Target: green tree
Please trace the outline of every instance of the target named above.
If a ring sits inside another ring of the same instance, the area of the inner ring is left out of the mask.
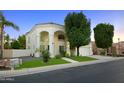
[[[101,23],[97,25],[96,26],[94,29],[94,35],[96,46],[99,48],[103,48],[105,51],[105,55],[107,55],[107,48],[111,47],[113,42],[114,30],[114,26],[110,24],[102,23]]]
[[[20,49],[20,42],[19,44],[18,40],[13,40],[15,41],[11,42],[11,48],[14,49]]]
[[[3,57],[3,51],[4,47],[3,40],[4,42],[3,38],[4,28],[7,27],[11,27],[15,29],[15,30],[19,30],[19,27],[13,23],[7,20],[1,11],[0,12],[0,31],[1,29],[0,33],[1,37],[0,35],[1,39],[1,57]]]
[[[21,35],[23,36],[19,36],[18,40],[20,44],[20,49],[25,49],[26,47],[26,39],[25,35]]]
[[[5,42],[4,47],[5,49],[9,49],[10,47],[10,42],[9,44],[10,38],[11,37],[7,34],[8,35],[4,36],[4,40]]]
[[[86,18],[86,16],[81,12],[78,13],[74,12],[72,13],[70,13],[66,16],[65,21],[65,29],[68,40],[70,43],[70,48],[71,50],[75,48],[76,46],[77,50],[77,56],[79,56],[79,50],[80,46],[88,45],[91,39],[90,38],[91,33],[90,24],[90,20]]]
[[[4,49],[10,49],[10,46],[8,42],[5,42],[4,47]]]
[[[7,34],[7,36],[6,34],[4,38],[8,43],[10,39],[10,36]]]

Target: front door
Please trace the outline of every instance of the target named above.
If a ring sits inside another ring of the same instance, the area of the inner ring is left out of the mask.
[[[64,50],[65,52],[64,46],[59,46],[59,53],[62,54],[63,54]]]

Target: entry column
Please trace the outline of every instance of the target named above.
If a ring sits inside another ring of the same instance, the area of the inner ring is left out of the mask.
[[[49,33],[49,47],[50,57],[54,57],[55,56],[54,53],[54,33]]]
[[[38,33],[36,37],[36,48],[39,49],[40,47],[40,34]]]
[[[37,48],[39,50],[40,48],[40,36],[39,32],[36,36],[36,45],[34,53],[35,53],[35,57],[40,57],[40,53],[38,50],[36,53]]]

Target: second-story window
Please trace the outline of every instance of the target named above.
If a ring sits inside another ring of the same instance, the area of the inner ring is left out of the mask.
[[[64,35],[58,35],[58,39],[60,40],[64,40],[65,39]]]

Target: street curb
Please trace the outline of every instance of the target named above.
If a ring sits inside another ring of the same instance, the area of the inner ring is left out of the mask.
[[[85,62],[73,63],[64,64],[56,65],[41,67],[33,68],[29,68],[20,70],[16,70],[4,71],[0,71],[0,78],[3,77],[13,77],[18,76],[31,74],[40,73],[51,71],[63,69],[74,67],[83,66],[95,64],[105,63],[110,62],[117,60],[119,60],[124,59],[124,58],[115,58],[111,59],[108,59],[104,60],[106,59],[102,60],[89,61]]]

